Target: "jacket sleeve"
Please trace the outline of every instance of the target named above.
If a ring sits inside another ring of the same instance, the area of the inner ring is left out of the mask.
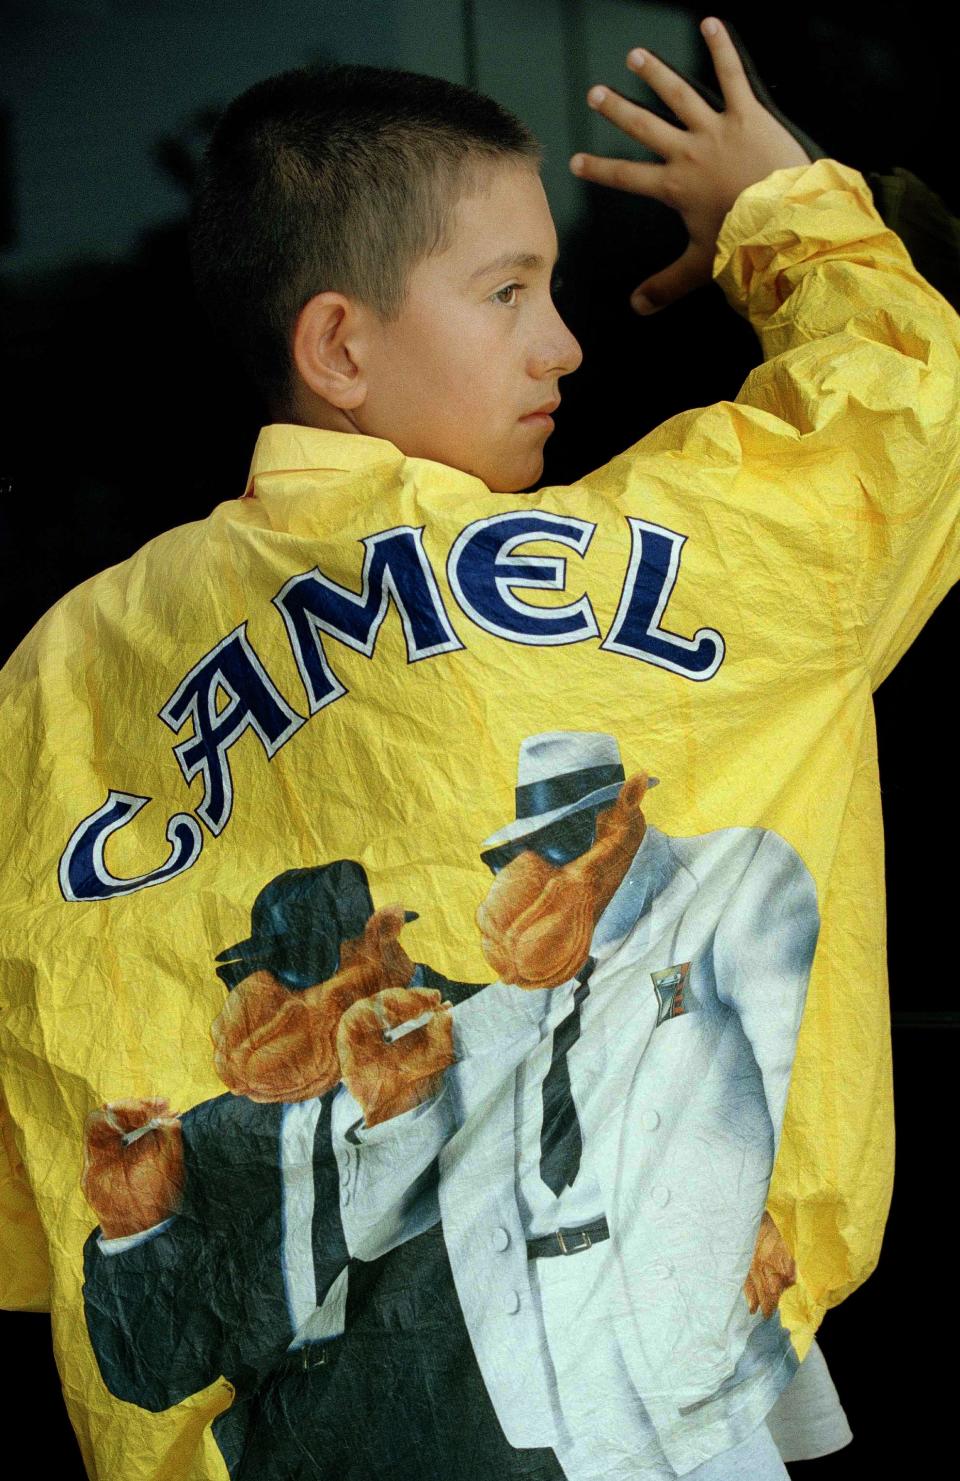
[[[445,1071],[442,1089],[429,1101],[369,1128],[364,1125],[362,1108],[344,1087],[334,1101],[332,1133],[335,1156],[350,1177],[341,1187],[341,1217],[350,1255],[371,1261],[431,1226],[439,1216],[436,1189],[436,1160],[441,1150],[488,1097],[502,1093],[505,1083],[537,1035],[520,1007],[523,998],[518,989],[497,987],[465,996],[452,1010],[455,1063]]]
[[[157,1413],[211,1384],[221,1373],[231,1345],[231,1335],[205,1281],[211,1270],[226,1269],[225,1250],[213,1251],[209,1236],[192,1220],[181,1215],[170,1220],[156,1235],[117,1253],[104,1253],[99,1244],[99,1229],[90,1234],[84,1250],[84,1306],[89,1335],[103,1381],[113,1396]]]
[[[344,1087],[333,1102],[332,1143],[337,1161],[347,1178],[341,1181],[341,1221],[350,1256],[373,1261],[435,1224],[440,1216],[436,1190],[436,1157],[457,1128],[448,1071],[441,1091],[429,1101],[368,1129],[363,1122],[363,1110]]]
[[[717,996],[736,1011],[761,1072],[776,1147],[779,1143],[794,1055],[819,928],[819,917],[814,882],[796,851],[773,831],[762,831],[758,844],[718,925],[714,940],[713,959]]]
[[[864,178],[856,171],[825,158],[810,165],[777,172],[743,192],[724,222],[718,242],[714,274],[732,306],[750,320],[759,337],[765,361],[748,377],[735,403],[713,408],[717,439],[733,439],[744,467],[775,488],[785,473],[797,497],[820,514],[848,594],[850,613],[872,681],[879,685],[960,573],[960,395],[960,319],[942,296],[919,275],[900,239],[883,224]]]
[[[190,1109],[181,1119],[185,1168],[184,1194],[179,1212],[142,1235],[104,1241],[96,1228],[85,1241],[83,1301],[88,1333],[103,1381],[113,1396],[153,1412],[162,1411],[206,1387],[223,1374],[239,1382],[247,1370],[251,1351],[264,1352],[276,1346],[278,1332],[289,1342],[288,1322],[278,1313],[264,1269],[264,1249],[275,1257],[266,1262],[268,1272],[275,1263],[279,1280],[278,1231],[265,1226],[261,1180],[265,1161],[272,1171],[277,1161],[275,1121],[259,1144],[231,1122],[231,1112],[247,1108],[242,1099],[225,1096]],[[255,1301],[258,1321],[250,1324],[245,1315]]]
[[[46,1311],[50,1309],[50,1272],[45,1234],[14,1138],[13,1127],[4,1098],[0,1092],[0,1304],[3,1308],[31,1311]]]

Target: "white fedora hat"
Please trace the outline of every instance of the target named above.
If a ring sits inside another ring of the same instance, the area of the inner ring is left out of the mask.
[[[483,842],[481,848],[486,849],[509,843],[536,832],[574,813],[611,802],[618,796],[626,778],[618,744],[614,736],[593,732],[556,731],[525,737],[520,746],[516,795],[516,818]],[[654,786],[659,779],[651,777],[647,785]]]

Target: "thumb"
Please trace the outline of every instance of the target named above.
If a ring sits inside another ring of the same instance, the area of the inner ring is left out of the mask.
[[[103,1107],[105,1123],[117,1134],[124,1135],[145,1125],[154,1117],[165,1117],[169,1110],[169,1101],[165,1098],[144,1098],[121,1100],[108,1103]]]
[[[630,300],[632,309],[641,316],[649,315],[682,298],[695,289],[712,281],[712,253],[704,251],[703,247],[690,242],[683,254],[665,269],[648,279],[634,290]]]

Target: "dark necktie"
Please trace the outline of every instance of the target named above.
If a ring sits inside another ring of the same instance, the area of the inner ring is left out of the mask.
[[[350,1260],[340,1216],[340,1173],[332,1145],[332,1119],[333,1103],[338,1091],[337,1087],[322,1098],[321,1110],[315,1133],[313,1153],[314,1187],[314,1208],[312,1228],[317,1304],[321,1304],[333,1282]]]
[[[557,1025],[554,1031],[551,1064],[542,1086],[543,1111],[540,1142],[540,1176],[557,1197],[566,1186],[572,1186],[579,1170],[583,1146],[581,1130],[572,1095],[567,1060],[568,1051],[579,1038],[581,1029],[581,1007],[589,992],[588,981],[595,967],[594,959],[590,956],[578,975],[571,1010]]]

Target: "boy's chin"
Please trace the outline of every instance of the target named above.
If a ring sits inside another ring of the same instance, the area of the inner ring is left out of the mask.
[[[537,483],[543,473],[544,461],[542,452],[537,452],[520,464],[496,470],[492,479],[486,480],[491,491],[506,493],[517,493],[527,490]]]
[[[542,448],[524,450],[520,455],[515,451],[499,457],[478,457],[475,461],[466,456],[454,457],[447,456],[448,464],[480,479],[492,492],[505,493],[514,493],[526,490],[538,482],[543,472],[544,461]]]

